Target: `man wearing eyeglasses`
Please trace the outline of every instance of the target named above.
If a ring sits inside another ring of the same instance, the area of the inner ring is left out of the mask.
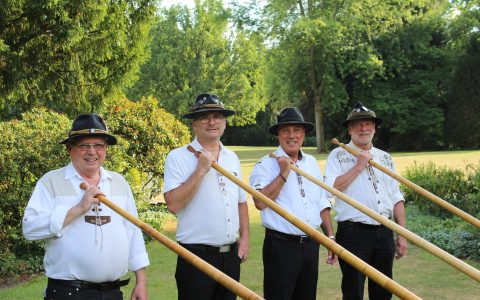
[[[351,137],[351,141],[348,146],[355,149],[361,154],[357,158],[341,147],[334,149],[327,158],[325,172],[325,179],[326,183],[343,192],[357,201],[387,218],[393,218],[398,225],[405,226],[405,217],[404,198],[400,191],[398,183],[395,179],[381,172],[375,170],[368,163],[371,159],[394,172],[395,168],[392,158],[389,154],[373,146],[372,141],[377,128],[383,120],[377,117],[374,112],[358,102],[343,123]],[[404,237],[398,236],[395,242],[392,231],[376,221],[336,197],[334,208],[337,214],[338,228],[336,237],[337,243],[379,271],[391,278],[394,258],[400,258],[407,254],[407,243]],[[339,260],[343,277],[341,285],[344,300],[363,300],[365,282],[366,276],[342,260]],[[374,281],[368,279],[368,293],[370,299],[384,300],[392,298],[392,294]]]
[[[279,147],[274,153],[276,158],[266,155],[255,165],[250,177],[250,185],[277,203],[302,221],[315,228],[321,228],[328,237],[334,239],[330,213],[330,203],[326,197],[324,190],[312,182],[291,170],[290,166],[293,164],[322,181],[320,170],[314,157],[305,153],[301,149],[306,134],[312,131],[314,127],[313,123],[305,122],[302,114],[296,107],[290,107],[282,110],[277,117],[277,123],[270,127],[269,132],[278,137]],[[255,205],[260,211],[262,223],[265,228],[265,235],[263,247],[264,282],[264,298],[274,300],[298,299],[307,300],[316,300],[319,258],[319,244],[308,236],[302,231],[269,208],[262,202],[254,198]],[[329,250],[326,263],[333,265],[336,261],[336,256]]]
[[[234,110],[226,109],[215,94],[199,94],[191,111],[183,116],[191,120],[195,138],[190,144],[174,150],[169,153],[165,161],[164,197],[169,210],[177,215],[178,219],[176,238],[179,244],[235,280],[240,281],[240,263],[247,259],[249,252],[249,237],[248,212],[245,193],[241,188],[211,167],[212,162],[216,162],[225,169],[239,178],[242,178],[239,160],[235,153],[223,146],[220,140],[226,127],[226,118],[234,114]],[[177,284],[178,299],[236,299],[236,295],[191,265],[178,256],[175,276]]]
[[[72,162],[65,167],[45,174],[38,182],[25,210],[23,221],[23,234],[29,240],[45,240],[45,272],[49,282],[44,293],[44,299],[62,300],[67,299],[99,299],[121,300],[123,296],[120,287],[128,284],[128,280],[119,279],[130,270],[135,272],[136,282],[130,299],[147,300],[147,292],[145,267],[149,265],[149,261],[141,231],[108,207],[100,205],[97,195],[103,195],[133,215],[138,216],[130,186],[120,174],[105,170],[102,165],[106,157],[107,145],[116,145],[117,139],[110,134],[103,119],[96,114],[83,114],[76,117],[67,138],[59,143],[65,144]],[[80,183],[87,183],[88,187],[86,191],[80,189]]]

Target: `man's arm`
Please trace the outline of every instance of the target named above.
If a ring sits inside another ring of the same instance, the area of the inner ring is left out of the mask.
[[[406,227],[406,217],[405,210],[404,201],[398,201],[394,206],[393,213],[395,222],[399,225],[403,227]],[[396,244],[396,256],[394,256],[398,259],[401,258],[406,255],[407,251],[407,242],[406,238],[400,235],[397,235]]]
[[[100,195],[104,195],[98,188],[94,187],[88,187],[84,195],[79,203],[69,209],[65,218],[62,229],[71,223],[77,218],[83,215],[90,210],[91,207],[95,204],[100,204],[100,202],[96,196]]]
[[[148,299],[147,290],[147,277],[145,269],[145,267],[135,271],[136,281],[136,283],[131,295],[131,300],[146,300]]]
[[[262,189],[258,191],[263,194],[272,200],[275,201],[284,185],[288,176],[290,173],[290,169],[291,159],[286,157],[278,157],[277,160],[280,168],[280,172],[274,179],[271,183],[267,185]],[[262,201],[255,198],[253,198],[255,205],[257,209],[262,210],[266,208],[266,204]]]
[[[246,261],[249,254],[249,225],[248,206],[246,202],[238,204],[239,222],[239,230],[240,236],[238,242],[238,255],[242,260],[242,262]]]
[[[322,230],[326,236],[334,240],[335,239],[334,237],[333,228],[331,220],[330,208],[325,208],[320,212],[320,216],[322,220],[322,225],[321,223]],[[328,250],[328,256],[326,262],[328,264],[334,264],[337,260],[337,255],[335,254],[330,250]]]
[[[203,152],[199,155],[197,167],[187,180],[175,189],[169,191],[164,194],[165,201],[170,212],[176,214],[188,204],[192,200],[198,189],[203,178],[208,172],[210,170],[213,159],[213,155],[208,152]]]
[[[368,164],[368,161],[373,158],[369,152],[360,152],[359,156],[357,157],[357,161],[354,167],[353,167],[343,175],[336,177],[333,187],[338,190],[341,191],[345,190],[352,182],[365,168]]]

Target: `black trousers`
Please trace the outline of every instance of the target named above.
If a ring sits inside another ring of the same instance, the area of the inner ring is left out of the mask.
[[[231,300],[236,299],[236,295],[227,289],[207,275],[180,257],[178,256],[175,276],[176,280],[179,300]],[[238,256],[238,249],[236,244],[231,251],[222,253],[216,252],[209,250],[203,250],[190,247],[187,245],[182,245],[187,249],[224,273],[236,281],[240,281],[240,266],[241,260]]]
[[[285,300],[290,299],[295,300],[300,299],[304,300],[315,299],[318,276],[319,248],[319,244],[313,240],[309,240],[303,243],[287,240],[271,234],[267,231],[265,236],[263,248],[264,280],[264,298],[270,300]]]
[[[337,243],[388,277],[392,279],[392,273],[395,250],[395,244],[393,234],[391,230],[383,226],[376,226],[347,221],[343,222],[338,222],[338,228],[336,238]],[[341,270],[343,275],[342,280],[342,287],[343,299],[348,300],[359,300],[363,299],[365,282],[366,276],[351,266],[341,259],[339,259]],[[392,298],[392,294],[379,285],[374,280],[368,279],[368,289],[369,299],[374,300],[386,300]]]
[[[123,300],[123,295],[119,288],[103,291],[73,287],[60,284],[53,284],[49,283],[45,291],[45,295],[44,300]]]

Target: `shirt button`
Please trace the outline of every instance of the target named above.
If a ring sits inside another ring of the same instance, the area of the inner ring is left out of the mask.
[[[380,201],[376,202],[379,204],[380,204]]]

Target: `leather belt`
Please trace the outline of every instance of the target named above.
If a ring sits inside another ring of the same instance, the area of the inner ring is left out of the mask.
[[[270,229],[266,227],[266,235],[272,236],[277,238],[280,239],[295,243],[299,243],[302,244],[310,241],[313,239],[309,236],[305,235],[296,235],[288,234]]]
[[[179,242],[180,245],[187,249],[199,250],[201,251],[210,252],[223,253],[227,253],[233,251],[237,248],[237,243],[228,244],[220,246],[214,246],[203,244],[184,244]]]
[[[385,226],[381,224],[375,225],[371,224],[367,224],[359,222],[347,221],[342,221],[338,222],[338,224],[339,227],[346,226],[350,226],[364,229],[371,230],[378,230],[384,228],[385,228]]]
[[[85,281],[77,280],[64,280],[58,279],[48,278],[48,284],[55,284],[73,287],[93,290],[102,291],[110,290],[119,288],[128,284],[130,279],[122,280],[118,280],[109,282],[95,283]]]

